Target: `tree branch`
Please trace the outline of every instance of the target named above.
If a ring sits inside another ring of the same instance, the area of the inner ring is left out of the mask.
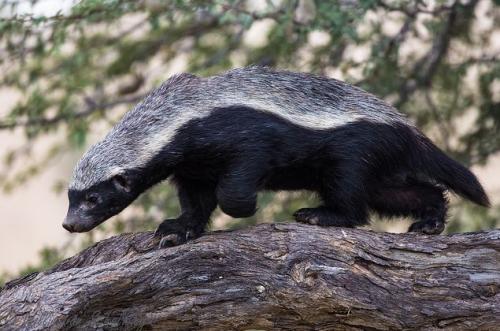
[[[37,15],[29,14],[24,14],[20,15],[16,14],[10,17],[4,17],[3,19],[7,20],[8,22],[22,24],[34,24],[47,23],[52,24],[62,22],[67,22],[80,21],[88,18],[94,15],[105,14],[109,12],[116,11],[118,7],[124,3],[124,1],[120,1],[110,6],[102,5],[88,10],[80,13],[78,12],[73,12],[69,14],[58,13],[52,16]],[[141,9],[145,6],[137,6],[137,9]]]
[[[380,6],[388,11],[394,11],[403,13],[409,17],[414,17],[418,14],[422,13],[423,14],[437,15],[451,10],[452,6],[445,5],[437,6],[433,9],[429,9],[422,6],[422,1],[408,2],[413,6],[401,6],[393,5],[382,0],[376,1]]]
[[[11,122],[5,121],[0,123],[0,130],[6,129],[10,129],[18,127],[35,126],[43,126],[52,125],[66,120],[86,117],[100,110],[112,108],[116,106],[121,104],[125,104],[134,103],[139,101],[146,96],[144,94],[123,98],[118,99],[113,101],[102,103],[96,103],[89,99],[85,100],[87,106],[85,110],[72,114],[57,115],[53,117],[49,118],[30,118],[26,120],[20,121],[22,120]]]
[[[185,245],[161,250],[157,249],[151,233],[126,234],[105,240],[47,271],[10,282],[0,292],[0,329],[94,329],[119,330],[142,329],[183,330],[197,329],[214,330],[270,329],[378,330],[442,329],[451,330],[492,330],[500,325],[500,231],[439,236],[377,233],[356,229],[325,228],[296,224],[268,224],[233,232],[215,232]]]
[[[452,9],[448,15],[444,26],[440,32],[435,38],[431,47],[427,54],[418,61],[414,66],[410,77],[414,77],[416,79],[409,79],[402,86],[400,90],[399,100],[396,107],[398,107],[405,103],[413,92],[420,86],[429,86],[435,74],[438,67],[448,50],[449,45],[454,24],[456,20],[456,7],[459,2],[454,2]]]

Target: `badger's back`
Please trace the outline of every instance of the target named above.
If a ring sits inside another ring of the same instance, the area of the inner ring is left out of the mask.
[[[330,129],[361,120],[377,123],[402,123],[409,125],[405,117],[388,104],[374,96],[356,87],[337,80],[308,74],[274,70],[262,67],[247,67],[228,71],[220,75],[204,78],[188,74],[183,74],[172,77],[151,94],[133,110],[129,112],[115,128],[113,135],[126,131],[135,130],[134,140],[141,131],[148,144],[165,145],[171,140],[179,128],[191,120],[209,116],[215,108],[224,108],[239,105],[278,116],[300,126],[315,130]]]
[[[308,74],[274,70],[269,68],[253,66],[228,71],[219,75],[203,78],[188,74],[175,75],[152,92],[122,118],[102,141],[92,147],[81,160],[74,173],[73,184],[77,187],[88,186],[124,169],[141,167],[154,157],[158,152],[172,141],[179,129],[192,120],[208,117],[216,109],[227,108],[228,113],[238,105],[257,111],[270,113],[294,124],[313,130],[331,129],[362,120],[375,123],[393,124],[397,122],[408,126],[406,118],[385,102],[358,88],[337,80]],[[90,170],[97,167],[104,169],[98,175]]]
[[[210,108],[230,106],[239,104],[282,117],[298,125],[314,129],[329,129],[362,119],[378,123],[407,122],[405,117],[388,104],[374,96],[356,87],[337,80],[308,74],[274,70],[262,67],[247,67],[229,71],[219,75],[199,80],[200,92],[199,104],[201,112],[210,112]]]
[[[385,102],[359,88],[337,80],[304,73],[298,73],[253,66],[231,70],[219,75],[203,78],[188,74],[176,75],[168,80],[150,95],[132,111],[128,113],[117,127],[133,127],[137,124],[163,123],[169,127],[169,131],[175,132],[176,127],[192,119],[208,116],[213,109],[241,105],[260,111],[272,113],[288,120],[295,124],[313,129],[329,129],[362,119],[378,123],[407,122],[406,118]]]

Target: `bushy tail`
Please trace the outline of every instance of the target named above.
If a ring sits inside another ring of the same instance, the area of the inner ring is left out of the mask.
[[[488,196],[474,174],[464,166],[449,157],[429,140],[429,139],[422,135],[418,138],[417,146],[419,146],[413,156],[414,162],[418,164],[418,168],[431,178],[444,185],[451,190],[463,197],[479,205],[490,207],[490,202]]]

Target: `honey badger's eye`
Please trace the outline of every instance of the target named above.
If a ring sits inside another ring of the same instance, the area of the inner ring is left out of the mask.
[[[97,195],[95,194],[87,194],[84,201],[84,204],[83,204],[86,209],[89,209],[95,207],[99,201],[99,199]]]
[[[89,195],[86,200],[87,200],[87,202],[95,204],[98,202],[98,197],[95,195]]]

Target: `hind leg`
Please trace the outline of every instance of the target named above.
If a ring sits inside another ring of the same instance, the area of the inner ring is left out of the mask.
[[[294,218],[299,222],[316,225],[324,226],[353,227],[368,223],[366,202],[363,183],[362,182],[362,170],[354,164],[347,165],[344,167],[338,167],[334,170],[326,170],[322,177],[323,182],[318,191],[323,201],[323,205],[316,208],[306,208],[300,209],[294,213]]]
[[[409,216],[417,220],[409,227],[409,232],[417,232],[427,234],[439,234],[443,231],[445,227],[448,203],[443,189],[427,183],[412,183],[392,186],[384,186],[375,192],[370,200],[369,207],[378,213],[383,216]]]

